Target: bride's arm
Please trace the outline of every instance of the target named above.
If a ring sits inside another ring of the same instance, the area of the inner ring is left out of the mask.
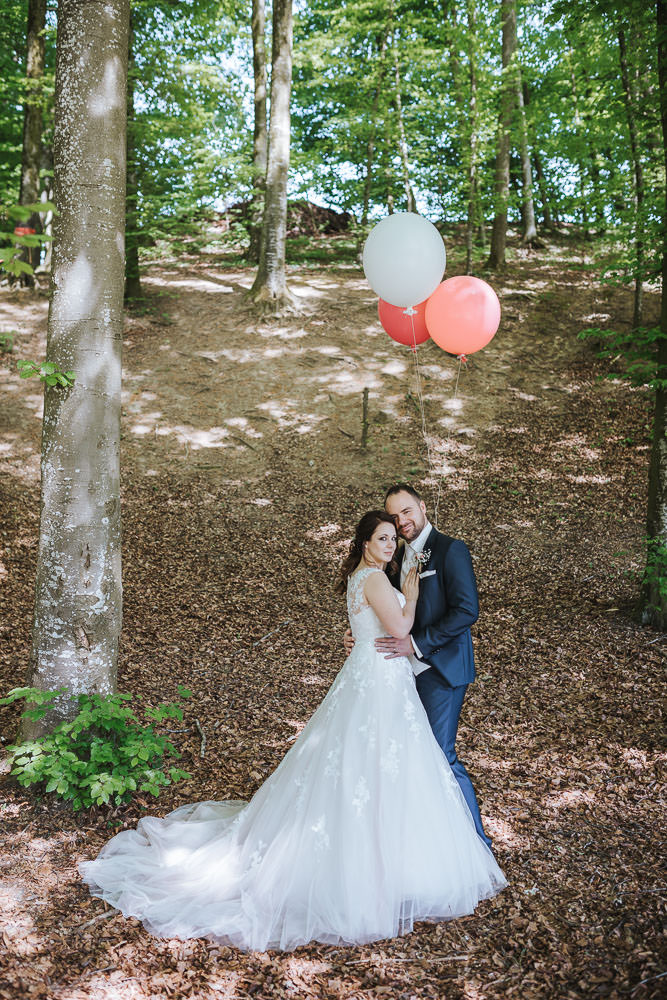
[[[380,571],[370,574],[364,585],[364,595],[368,603],[373,609],[388,633],[395,638],[403,638],[408,636],[413,625],[416,603],[416,599],[407,599],[405,605],[401,607],[395,592],[385,574]]]

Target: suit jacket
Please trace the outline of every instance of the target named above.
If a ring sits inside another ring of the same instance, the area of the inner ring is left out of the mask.
[[[453,687],[471,683],[475,677],[474,657],[470,627],[478,619],[479,609],[477,587],[470,553],[464,542],[445,535],[433,528],[423,547],[431,552],[428,562],[420,567],[420,573],[436,570],[432,574],[421,578],[412,634],[425,662],[435,669]],[[405,551],[404,547],[399,555],[399,574],[391,582],[400,588],[400,567]]]

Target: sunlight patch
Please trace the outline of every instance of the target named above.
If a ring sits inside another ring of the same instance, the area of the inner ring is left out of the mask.
[[[569,789],[550,796],[545,799],[544,804],[546,808],[555,809],[567,808],[582,805],[592,805],[596,799],[593,792],[574,789]]]

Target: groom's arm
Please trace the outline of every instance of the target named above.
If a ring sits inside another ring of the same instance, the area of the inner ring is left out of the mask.
[[[411,635],[422,657],[426,659],[434,652],[465,631],[478,619],[479,606],[476,582],[470,553],[465,543],[459,540],[454,540],[447,550],[442,568],[448,608],[433,623],[423,628],[413,628]]]

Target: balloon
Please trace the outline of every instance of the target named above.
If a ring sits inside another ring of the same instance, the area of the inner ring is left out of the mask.
[[[487,283],[473,276],[455,276],[441,283],[427,301],[425,313],[426,326],[432,339],[444,350],[455,355],[474,353],[487,345],[496,333],[500,320],[501,310],[499,301],[495,292]]]
[[[413,347],[424,342],[430,338],[425,322],[425,316],[426,300],[415,307],[414,315],[409,315],[405,309],[390,304],[380,298],[378,305],[378,315],[383,328],[390,337],[397,343]]]
[[[370,285],[380,298],[391,305],[405,307],[425,301],[437,287],[445,270],[446,254],[442,237],[433,224],[423,217],[414,213],[396,213],[385,218],[372,229],[365,243],[363,253],[363,266],[366,277]]]

